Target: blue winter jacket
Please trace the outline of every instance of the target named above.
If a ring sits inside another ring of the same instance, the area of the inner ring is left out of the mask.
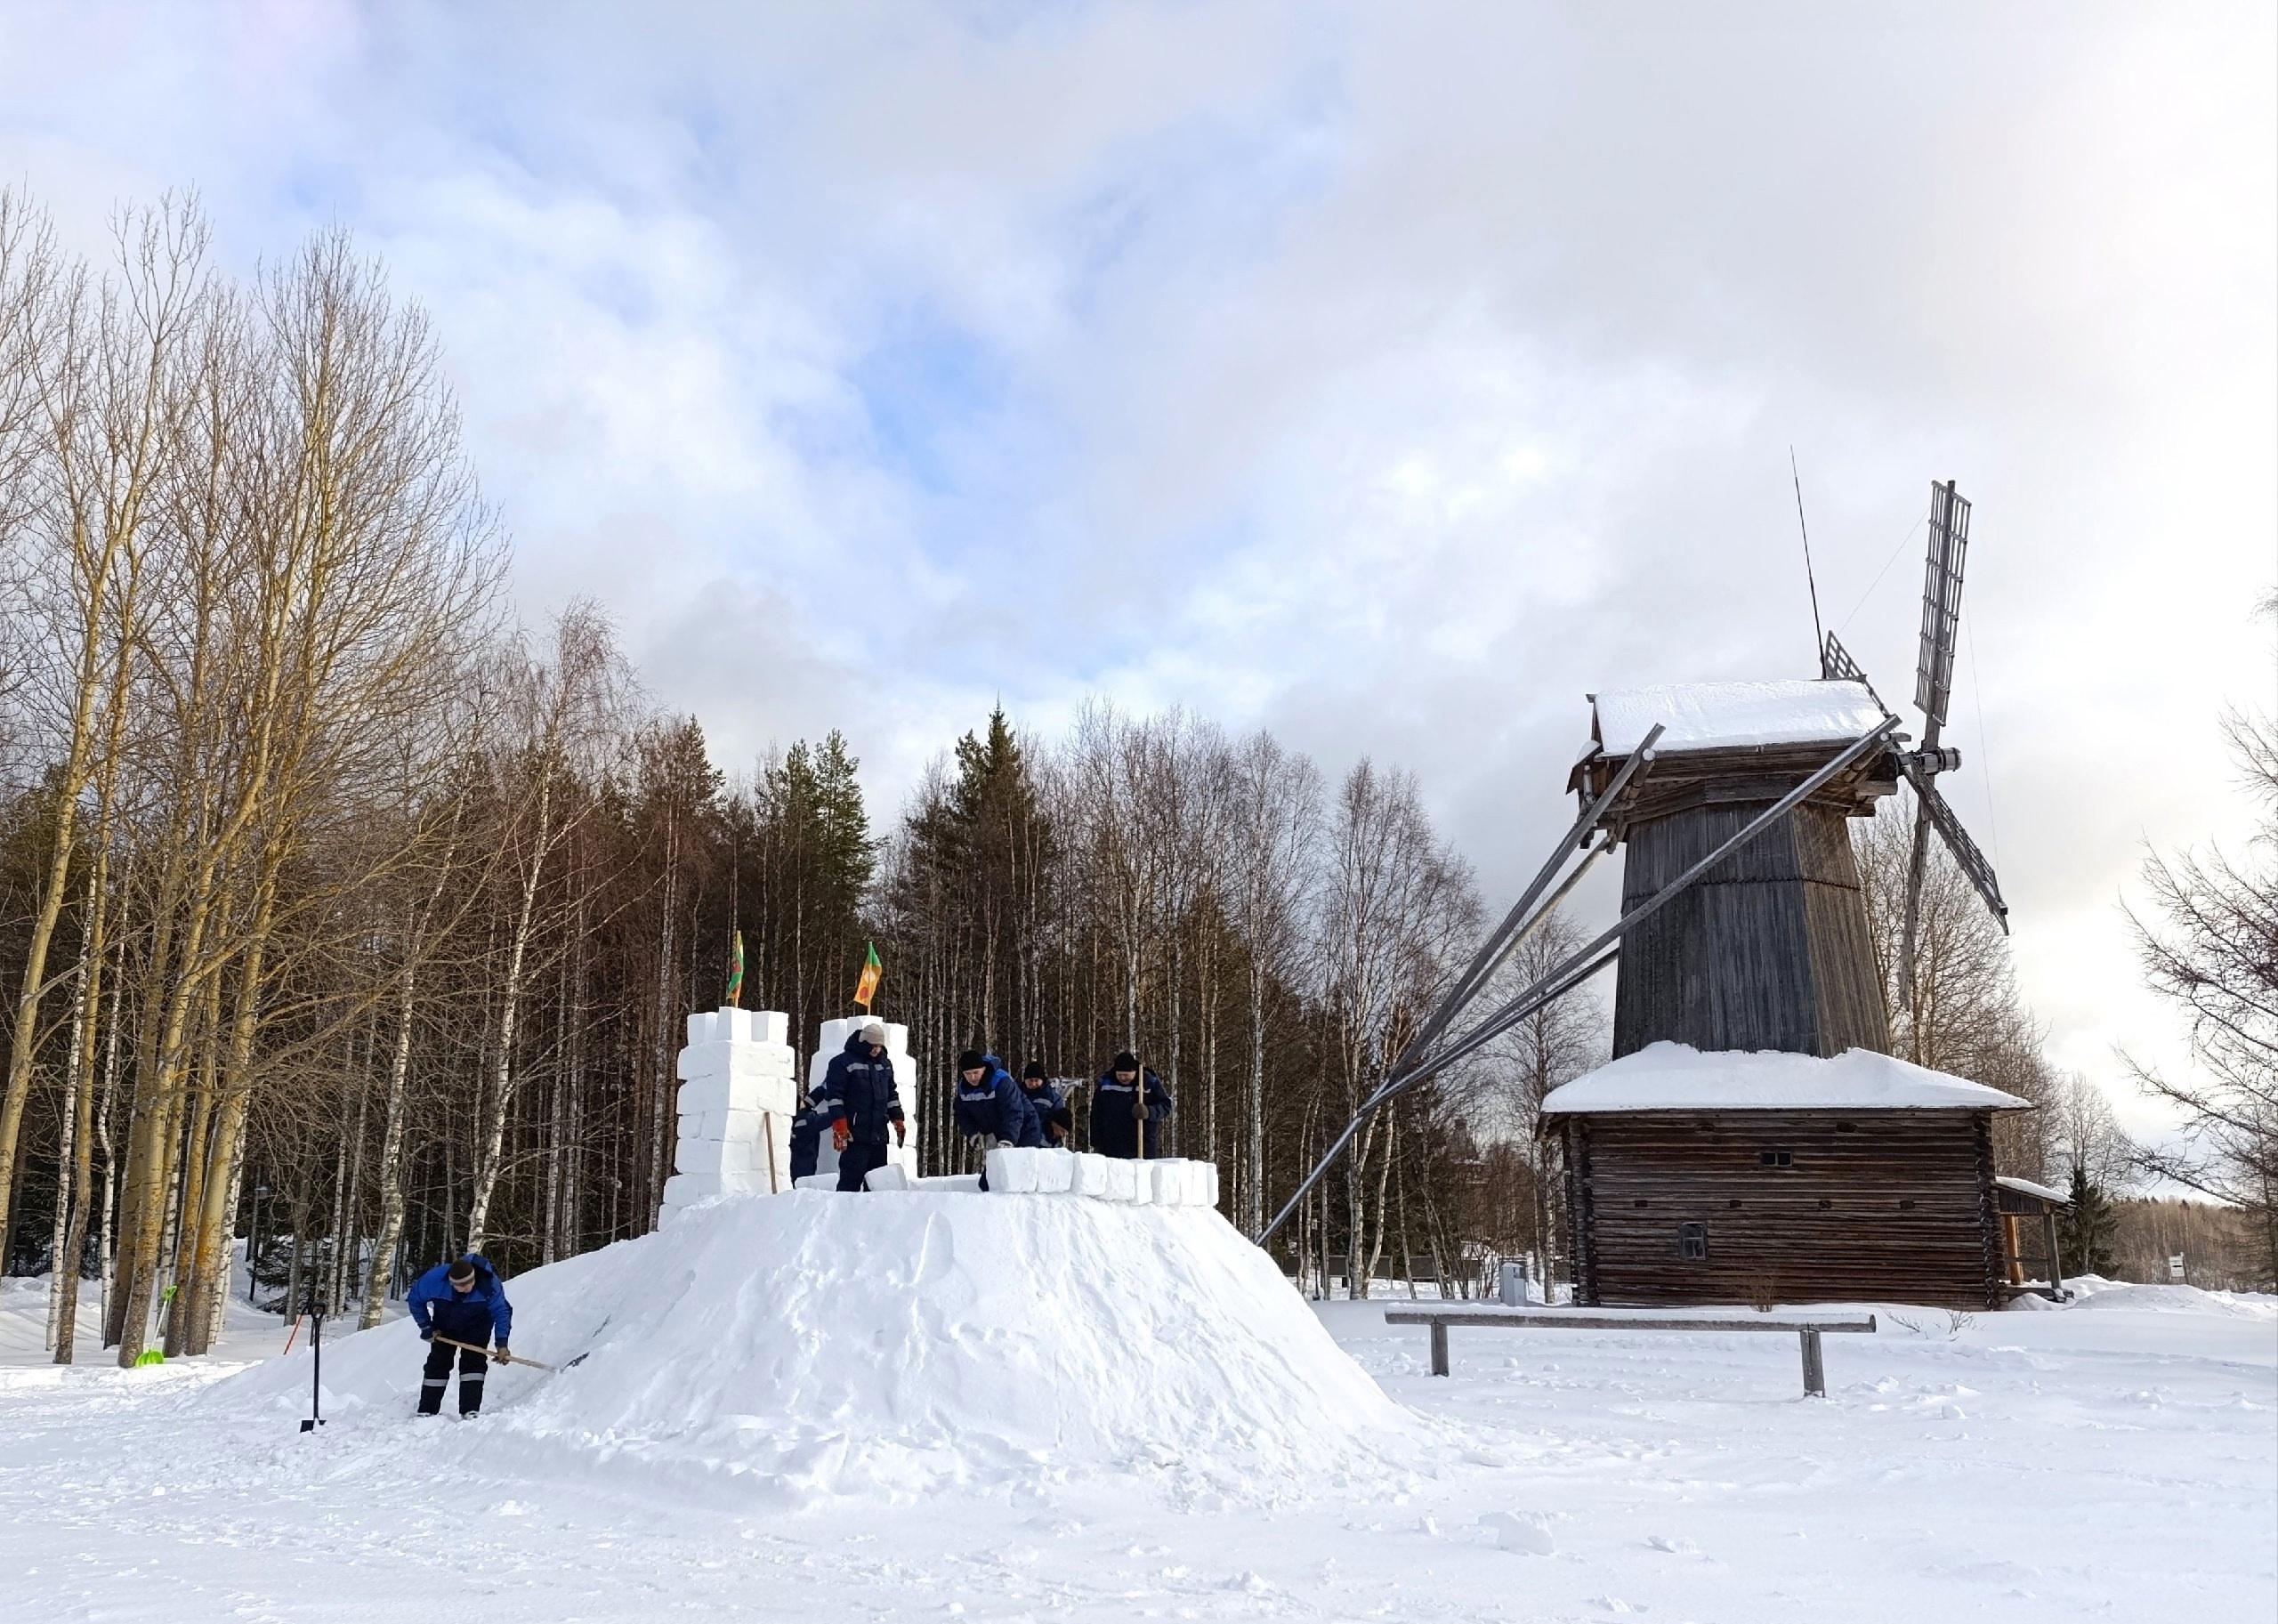
[[[423,1337],[434,1331],[456,1341],[481,1345],[495,1340],[498,1346],[509,1346],[512,1319],[511,1305],[493,1266],[481,1255],[469,1255],[477,1270],[474,1286],[462,1296],[448,1283],[449,1264],[439,1264],[420,1276],[408,1293],[407,1305],[411,1317]]]
[[[1029,1088],[1024,1080],[1021,1085],[1023,1095],[1038,1122],[1040,1143],[1048,1146],[1054,1143],[1048,1130],[1056,1112],[1063,1125],[1072,1128],[1072,1119],[1068,1113],[1064,1096],[1050,1080],[1042,1080],[1035,1089]]]
[[[959,1132],[971,1135],[991,1136],[1010,1146],[1039,1147],[1045,1142],[1040,1122],[1026,1095],[995,1055],[983,1056],[983,1076],[977,1084],[967,1082],[961,1072],[957,1080],[955,1115]]]
[[[905,1120],[890,1056],[870,1057],[858,1033],[850,1036],[842,1053],[831,1060],[820,1094],[819,1107],[828,1111],[828,1121],[846,1121],[853,1143],[879,1146],[888,1144],[890,1126]]]
[[[1141,1079],[1130,1083],[1120,1082],[1111,1071],[1102,1076],[1095,1084],[1090,1115],[1091,1143],[1095,1152],[1122,1159],[1132,1159],[1138,1151],[1138,1136],[1133,1113],[1135,1095],[1143,1082],[1145,1103],[1145,1155],[1150,1160],[1160,1157],[1160,1123],[1172,1115],[1172,1102],[1157,1072],[1148,1068]]]

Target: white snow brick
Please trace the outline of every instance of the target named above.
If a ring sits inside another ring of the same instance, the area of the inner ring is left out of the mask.
[[[753,1146],[746,1142],[726,1142],[702,1140],[681,1140],[675,1151],[675,1171],[680,1174],[702,1176],[748,1176],[753,1170]]]
[[[869,1192],[903,1192],[911,1188],[909,1176],[903,1168],[890,1162],[868,1173],[865,1178],[865,1189]]]
[[[935,1193],[981,1193],[979,1175],[961,1175],[957,1176],[933,1176],[915,1180],[914,1188],[922,1192]]]
[[[761,1133],[764,1114],[756,1109],[747,1110],[711,1110],[681,1115],[679,1119],[679,1137],[683,1140],[715,1141],[755,1140]]]
[[[801,1177],[796,1181],[796,1190],[806,1191],[836,1192],[836,1177],[835,1172],[828,1174],[820,1173]]]
[[[1182,1205],[1184,1192],[1185,1162],[1176,1159],[1162,1159],[1146,1165],[1151,1189],[1147,1198],[1152,1204],[1167,1207]]]
[[[1108,1199],[1110,1194],[1110,1176],[1107,1159],[1096,1153],[1085,1152],[1072,1155],[1070,1159],[1073,1164],[1070,1187],[1072,1193],[1099,1199]]]
[[[766,1192],[763,1179],[755,1184],[748,1175],[717,1173],[679,1173],[667,1180],[662,1200],[666,1208],[683,1208],[723,1196],[738,1196]]]
[[[771,1077],[751,1073],[715,1073],[684,1082],[679,1089],[677,1108],[683,1119],[715,1112],[770,1112],[784,1115],[795,1114],[799,1107],[796,1081],[789,1074]]]
[[[744,1075],[791,1078],[796,1075],[796,1056],[788,1044],[719,1041],[685,1046],[678,1056],[676,1073],[683,1081],[725,1072]]]
[[[1046,1152],[1008,1147],[998,1147],[988,1151],[984,1159],[988,1189],[992,1194],[1035,1193],[1039,1188],[1036,1159]]]
[[[788,1045],[788,1016],[783,1012],[723,1008],[715,1011],[691,1013],[687,1021],[687,1043],[691,1047],[715,1043],[737,1042],[779,1046]]]
[[[1037,1188],[1041,1193],[1065,1193],[1070,1191],[1078,1158],[1072,1153],[1063,1150],[1054,1149],[1036,1152]]]
[[[1203,1169],[1205,1198],[1201,1204],[1215,1209],[1218,1207],[1221,1196],[1220,1170],[1216,1162],[1205,1162],[1201,1164]]]
[[[1130,1160],[1118,1158],[1103,1158],[1106,1164],[1108,1184],[1106,1199],[1111,1201],[1128,1204],[1135,1200],[1136,1164]]]

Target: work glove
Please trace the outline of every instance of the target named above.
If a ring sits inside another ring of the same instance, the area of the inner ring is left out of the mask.
[[[897,1146],[906,1146],[906,1125],[901,1122],[895,1122],[894,1127]]]
[[[432,1341],[434,1333],[432,1329],[420,1330],[419,1334],[420,1339],[424,1342]]]
[[[513,1360],[508,1345],[502,1343],[496,1347],[495,1357],[501,1365],[513,1363]]]
[[[835,1150],[843,1153],[851,1144],[851,1131],[846,1122],[842,1119],[832,1123],[832,1141]]]

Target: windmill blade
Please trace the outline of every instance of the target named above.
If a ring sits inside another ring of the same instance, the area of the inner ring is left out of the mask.
[[[1918,818],[1926,817],[1934,826],[2007,935],[2008,909],[2001,893],[1991,864],[1962,825],[1927,773],[1910,762],[1907,764],[1907,774],[1918,797]]]
[[[1826,634],[1822,653],[1822,679],[1855,682],[1866,689],[1870,696],[1886,716],[1892,714],[1856,661],[1833,632]]]
[[[1915,703],[1926,717],[1925,745],[1933,748],[1947,717],[1967,542],[1970,504],[1958,495],[1952,481],[1933,485]]]

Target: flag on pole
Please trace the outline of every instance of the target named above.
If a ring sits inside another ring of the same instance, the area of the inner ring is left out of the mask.
[[[733,1008],[739,1007],[739,1000],[745,969],[744,949],[740,930],[737,929],[732,935],[730,968],[723,1001],[723,1007]]]
[[[883,967],[873,943],[866,941],[865,960],[860,974],[853,1001],[868,1014],[882,978]]]

